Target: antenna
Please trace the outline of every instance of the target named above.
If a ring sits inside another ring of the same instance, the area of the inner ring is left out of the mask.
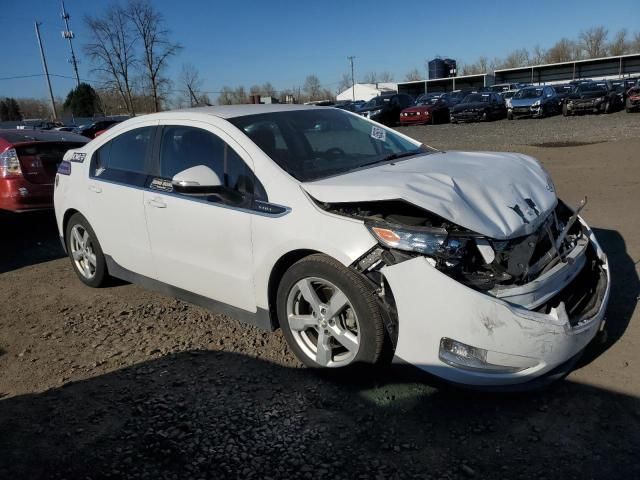
[[[62,37],[68,40],[71,53],[71,57],[70,62],[72,65],[74,70],[77,86],[79,86],[80,82],[78,70],[77,63],[72,43],[72,39],[74,38],[74,33],[70,30],[69,23],[70,15],[66,11],[64,3],[64,0],[61,0],[62,12],[62,17],[64,21],[65,25],[65,29],[62,33]]]

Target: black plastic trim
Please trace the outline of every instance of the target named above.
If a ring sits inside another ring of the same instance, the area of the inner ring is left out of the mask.
[[[248,324],[253,325],[264,330],[273,331],[274,327],[268,309],[257,308],[256,312],[252,312],[200,295],[182,289],[128,270],[121,266],[109,255],[105,255],[108,272],[112,276],[170,296],[204,308],[209,310],[229,316]]]

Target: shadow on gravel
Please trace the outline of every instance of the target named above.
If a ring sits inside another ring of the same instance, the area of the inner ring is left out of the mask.
[[[0,252],[0,274],[9,271],[63,257],[65,255],[58,236],[54,212],[50,211],[29,212],[17,214],[5,212],[0,212]]]
[[[637,454],[640,448],[640,403],[639,399],[571,382],[562,382],[548,390],[534,394],[501,396],[435,389],[389,369],[367,374],[349,375],[318,374],[308,369],[291,369],[241,355],[222,352],[187,352],[153,360],[42,393],[0,399],[0,478],[245,478],[382,478],[639,478],[640,470]]]
[[[625,240],[618,231],[605,229],[592,228],[602,248],[608,256],[612,278],[612,286],[606,318],[606,335],[603,342],[593,342],[586,350],[577,367],[583,366],[591,362],[614,344],[621,338],[627,328],[635,310],[640,292],[640,282],[634,261],[627,252]]]

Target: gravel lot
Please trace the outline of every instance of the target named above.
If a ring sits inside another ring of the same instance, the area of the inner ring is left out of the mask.
[[[59,246],[52,213],[0,217],[0,479],[29,478],[190,478],[315,478],[534,479],[640,478],[640,352],[640,315],[636,306],[639,292],[640,218],[636,210],[640,200],[640,115],[620,113],[611,115],[401,128],[403,132],[441,149],[512,150],[536,155],[551,172],[561,196],[573,204],[586,195],[590,196],[585,214],[609,255],[615,282],[609,312],[607,337],[591,345],[576,371],[563,381],[542,392],[506,395],[472,393],[446,388],[431,379],[393,368],[349,373],[311,371],[299,366],[279,332],[266,333],[181,302],[121,282],[97,291],[80,284]]]

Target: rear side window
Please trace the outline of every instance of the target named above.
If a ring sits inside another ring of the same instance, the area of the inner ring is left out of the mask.
[[[114,170],[138,174],[146,174],[146,162],[147,152],[150,146],[155,127],[145,127],[126,132],[118,136],[97,150],[95,155],[94,166],[92,173],[96,176],[101,176],[104,172]]]

